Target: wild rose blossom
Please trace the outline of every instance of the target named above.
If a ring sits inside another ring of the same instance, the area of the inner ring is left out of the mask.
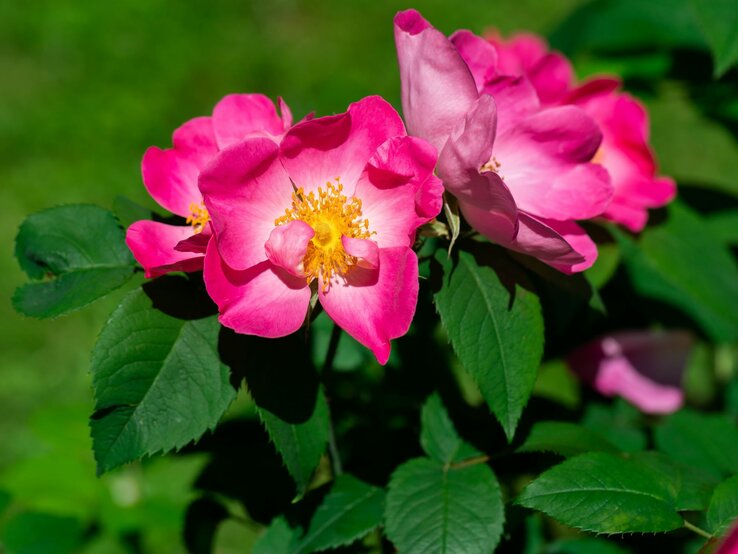
[[[508,248],[531,255],[566,273],[582,271],[592,265],[597,255],[596,245],[574,221],[598,216],[605,210],[613,194],[607,172],[601,165],[589,163],[600,146],[601,134],[594,121],[576,106],[562,106],[543,109],[534,88],[525,76],[510,77],[499,73],[497,52],[489,42],[466,31],[459,31],[448,39],[428,23],[417,11],[409,10],[395,16],[395,34],[402,84],[403,110],[410,133],[426,139],[440,150],[437,172],[447,190],[457,198],[461,211],[468,222],[486,237]]]
[[[569,367],[604,396],[621,396],[636,406],[645,413],[656,414],[667,414],[678,410],[683,404],[682,378],[693,343],[692,335],[681,331],[661,332],[640,331],[615,333],[600,338],[579,348],[568,357]]]
[[[203,274],[208,292],[219,307],[221,323],[240,333],[269,337],[285,336],[297,330],[303,323],[314,293],[328,315],[354,338],[372,350],[380,363],[385,364],[390,354],[390,340],[407,332],[415,310],[418,292],[418,260],[412,249],[417,228],[440,213],[443,185],[432,173],[437,159],[434,147],[420,139],[407,136],[400,116],[380,97],[369,97],[351,105],[345,113],[298,123],[287,132],[279,145],[264,138],[250,138],[221,151],[200,176],[200,186],[216,237],[208,246]]]
[[[529,34],[514,35],[507,41],[502,39],[496,31],[492,31],[487,38],[496,49],[498,56],[497,68],[501,74],[513,76],[525,75],[530,81],[544,105],[577,105],[597,122],[603,135],[602,144],[593,161],[602,164],[610,174],[614,190],[613,198],[603,214],[605,218],[623,225],[631,231],[638,232],[644,228],[648,218],[648,209],[664,206],[672,200],[676,193],[676,185],[671,178],[657,176],[655,159],[649,144],[649,124],[647,112],[641,103],[630,95],[619,91],[621,80],[610,76],[593,78],[576,87],[572,66],[561,54],[549,51],[547,43],[539,37]]]
[[[163,150],[154,146],[147,150],[142,161],[142,174],[145,187],[158,204],[176,215],[186,218],[187,225],[173,225],[147,220],[136,221],[127,229],[126,242],[136,259],[144,268],[146,277],[154,277],[173,271],[201,271],[207,245],[212,233],[207,212],[198,187],[198,176],[207,163],[223,148],[250,136],[265,136],[277,141],[292,124],[292,116],[287,105],[280,98],[279,103],[282,116],[278,116],[274,105],[270,99],[260,94],[233,94],[225,97],[216,105],[211,117],[198,117],[188,121],[173,132],[173,148]]]

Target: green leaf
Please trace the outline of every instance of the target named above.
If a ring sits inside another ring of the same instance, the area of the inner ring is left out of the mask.
[[[219,326],[215,317],[187,321],[175,318],[153,308],[151,299],[140,289],[128,294],[111,316],[101,333],[92,353],[92,367],[96,401],[96,411],[91,422],[93,445],[99,471],[103,472],[143,456],[178,448],[200,437],[207,429],[212,429],[235,397],[235,391],[229,381],[229,371],[219,360],[217,346]]]
[[[709,528],[715,536],[721,536],[738,516],[738,474],[721,483],[715,488],[707,513],[707,520]]]
[[[309,418],[303,422],[295,423],[283,419],[263,407],[258,409],[259,416],[264,424],[270,437],[281,456],[290,474],[296,482],[299,496],[304,494],[315,470],[327,446],[329,431],[329,413],[326,401],[322,390],[318,390],[313,410]]]
[[[572,374],[565,362],[558,360],[544,363],[539,370],[532,395],[535,396],[548,399],[570,409],[574,409],[579,406],[581,399],[579,380]]]
[[[448,249],[448,254],[450,255],[457,240],[460,234],[461,228],[461,218],[459,210],[458,202],[454,196],[444,192],[444,198],[443,209],[448,225],[450,233],[450,237]]]
[[[423,449],[429,457],[443,464],[460,461],[480,454],[481,453],[460,439],[446,411],[440,398],[437,394],[433,394],[427,400],[423,407],[421,414],[421,428],[420,441]]]
[[[309,527],[298,548],[298,552],[314,552],[347,545],[364,536],[381,524],[384,510],[385,494],[382,489],[369,485],[349,475],[344,474],[337,477],[330,491],[314,514]]]
[[[41,513],[27,512],[16,515],[4,525],[0,546],[7,548],[8,553],[17,554],[71,554],[79,551],[82,545],[84,529],[81,522],[75,518],[65,517]]]
[[[503,427],[508,440],[512,440],[519,419],[532,391],[543,348],[543,320],[538,297],[532,292],[519,269],[508,259],[498,254],[499,250],[481,244],[474,247],[474,253],[460,250],[455,263],[443,253],[437,254],[437,259],[444,267],[442,287],[435,295],[436,307],[455,351],[464,368],[474,377],[488,405]]]
[[[499,486],[493,472],[488,466],[479,464],[460,467],[446,466],[426,458],[416,458],[405,463],[395,470],[390,481],[385,514],[386,534],[398,550],[406,554],[427,553],[462,553],[466,554],[487,553],[493,551],[501,536],[504,519],[504,511]]]
[[[295,551],[301,531],[299,528],[291,528],[283,516],[279,516],[273,520],[265,532],[253,546],[252,554],[290,554]]]
[[[0,517],[3,513],[11,503],[11,495],[5,491],[0,489]]]
[[[544,473],[526,487],[515,503],[541,511],[569,526],[599,533],[662,532],[680,528],[684,522],[674,508],[673,491],[663,476],[642,464],[605,453],[589,453],[568,460]]]
[[[647,439],[641,425],[641,415],[634,407],[622,400],[618,399],[610,407],[601,404],[591,403],[587,406],[582,422],[584,426],[604,436],[622,452],[636,452],[642,450],[646,447]]]
[[[738,305],[738,265],[727,248],[712,236],[709,228],[699,216],[678,202],[669,207],[668,221],[661,226],[648,229],[642,236],[638,246],[620,230],[612,229],[621,245],[630,277],[637,293],[677,306],[694,318],[714,340],[728,342],[738,338],[738,311],[733,308]]]
[[[597,289],[601,289],[607,284],[614,274],[620,263],[620,250],[616,244],[612,243],[605,243],[597,245],[598,255],[595,264],[585,272],[585,276],[592,286]]]
[[[695,11],[697,22],[712,52],[715,64],[714,73],[716,78],[721,76],[733,65],[738,61],[738,12],[734,0],[691,0],[691,4]]]
[[[210,554],[213,550],[213,543],[219,525],[229,518],[229,512],[221,503],[209,497],[200,497],[190,504],[187,508],[183,533],[183,539],[189,554]]]
[[[543,451],[556,453],[566,457],[573,456],[590,451],[597,451],[613,453],[617,453],[618,449],[603,436],[596,432],[575,423],[551,421],[544,421],[535,423],[524,443],[518,448],[516,452],[539,452]]]
[[[712,215],[707,219],[707,223],[713,236],[727,244],[733,246],[738,245],[738,210],[719,212]]]
[[[99,207],[88,205],[67,205],[48,209],[31,215],[21,225],[16,240],[15,253],[21,267],[31,279],[44,281],[29,283],[18,288],[13,296],[13,303],[16,310],[25,315],[42,318],[56,316],[82,307],[123,285],[134,272],[134,260],[124,241],[126,235],[112,213]]]
[[[629,551],[623,549],[612,543],[602,539],[591,537],[582,537],[584,538],[566,539],[557,541],[548,546],[545,552],[548,554],[627,554]]]
[[[657,448],[685,465],[700,468],[716,478],[738,472],[738,430],[733,422],[727,418],[717,414],[704,414],[685,409],[672,415],[661,425],[655,428],[655,440]]]

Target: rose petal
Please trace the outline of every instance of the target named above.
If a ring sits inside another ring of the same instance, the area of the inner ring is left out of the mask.
[[[134,223],[128,227],[126,234],[126,243],[136,259],[144,268],[146,278],[156,277],[174,271],[183,271],[187,272],[198,271],[203,268],[203,257],[202,253],[182,252],[175,250],[176,244],[193,236],[193,229],[188,226],[175,226],[148,220],[141,220]]]
[[[273,102],[267,97],[261,94],[231,94],[226,96],[217,103],[213,111],[213,125],[219,148],[223,149],[250,136],[263,136],[267,134],[280,137],[284,130],[283,120],[278,116]]]
[[[278,226],[273,229],[265,245],[266,256],[275,265],[282,268],[296,277],[305,277],[303,262],[306,254],[309,242],[315,236],[315,231],[306,222],[296,220]]]

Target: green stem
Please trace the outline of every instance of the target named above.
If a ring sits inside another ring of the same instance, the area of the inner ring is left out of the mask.
[[[488,455],[483,454],[481,455],[470,458],[454,463],[450,464],[450,468],[455,469],[486,463],[491,459]]]
[[[324,383],[333,367],[333,363],[336,355],[341,336],[341,328],[334,323],[324,364],[322,374]],[[342,464],[336,441],[334,428],[332,418],[329,418],[329,439],[328,444],[330,457],[334,475],[337,476],[343,474]]]
[[[714,536],[702,529],[694,525],[685,519],[684,522],[684,527],[705,538],[710,539]]]

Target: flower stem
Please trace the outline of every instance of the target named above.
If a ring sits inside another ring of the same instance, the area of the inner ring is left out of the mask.
[[[710,539],[714,537],[711,534],[704,530],[694,525],[685,519],[684,522],[684,527],[705,538]]]
[[[449,467],[452,469],[457,469],[470,466],[475,465],[486,463],[490,460],[490,456],[484,454],[477,456],[459,461],[460,462],[451,463]]]
[[[322,372],[323,381],[325,382],[327,377],[333,368],[333,364],[340,340],[341,336],[341,329],[338,325],[334,324]],[[343,474],[342,464],[336,441],[334,428],[332,418],[329,417],[329,435],[328,440],[329,452],[334,475],[337,476]]]

